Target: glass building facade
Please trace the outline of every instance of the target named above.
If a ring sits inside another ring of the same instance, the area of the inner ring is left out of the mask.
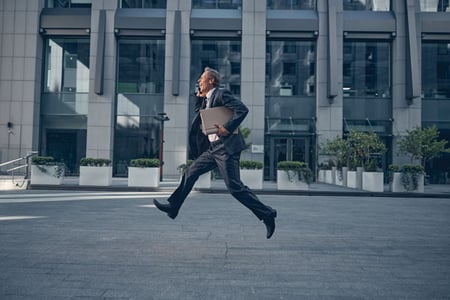
[[[50,155],[66,163],[69,175],[78,175],[81,157],[99,157],[113,159],[113,176],[126,177],[129,160],[140,157],[157,158],[164,154],[164,178],[178,178],[177,166],[189,159],[187,132],[194,114],[192,105],[198,78],[206,66],[218,69],[223,77],[222,86],[229,89],[249,107],[250,113],[241,126],[250,130],[248,141],[252,146],[242,153],[242,158],[264,162],[264,179],[276,180],[276,164],[283,160],[303,160],[315,171],[323,159],[319,146],[336,136],[345,136],[352,129],[377,132],[390,150],[382,159],[384,171],[390,163],[401,163],[396,143],[406,131],[419,126],[437,126],[442,137],[450,141],[450,22],[448,18],[449,4],[447,0],[421,0],[408,6],[398,1],[380,0],[345,0],[332,2],[325,0],[269,0],[265,1],[231,0],[193,0],[182,2],[175,0],[48,0],[39,2],[27,0],[26,5],[36,12],[37,30],[20,19],[25,16],[13,4],[0,6],[5,17],[1,33],[1,104],[2,122],[14,124],[13,131],[21,128],[22,138],[16,140],[17,135],[0,136],[1,162],[17,157],[25,151],[37,150],[41,155]],[[450,155],[444,155],[426,166],[432,182],[449,183]],[[169,119],[165,124],[159,121],[160,113],[166,113]]]

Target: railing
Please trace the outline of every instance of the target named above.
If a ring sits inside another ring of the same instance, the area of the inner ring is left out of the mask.
[[[29,176],[30,165],[31,163],[29,159],[33,155],[37,154],[37,151],[29,151],[26,156],[8,161],[0,164],[0,171],[2,167],[7,167],[9,168],[5,170],[0,173],[5,173],[10,176],[11,176],[11,179],[16,186],[21,187],[22,187],[24,183],[25,183]],[[17,176],[23,177],[22,180],[22,183],[16,182],[15,178]],[[24,171],[20,172],[22,171],[20,170],[26,170]]]

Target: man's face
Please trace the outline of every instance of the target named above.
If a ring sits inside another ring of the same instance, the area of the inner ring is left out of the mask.
[[[202,73],[202,74],[198,80],[199,88],[203,96],[206,96],[206,93],[212,89],[213,89],[213,81],[209,76],[208,72],[206,71]]]

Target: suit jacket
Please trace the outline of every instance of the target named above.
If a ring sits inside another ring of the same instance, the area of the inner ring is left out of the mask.
[[[239,126],[245,118],[248,113],[248,109],[244,103],[232,95],[229,90],[216,88],[211,97],[211,103],[210,107],[225,106],[231,109],[234,113],[232,119],[223,125],[230,134],[227,136],[218,137],[224,143],[226,151],[230,154],[240,152],[246,148],[245,141],[240,131],[236,134],[232,134]],[[189,136],[189,140],[191,152],[191,157],[195,159],[202,153],[208,149],[210,143],[207,136],[201,131],[201,120],[199,112],[200,110],[205,108],[205,98],[198,98],[194,107],[196,114],[191,125]]]

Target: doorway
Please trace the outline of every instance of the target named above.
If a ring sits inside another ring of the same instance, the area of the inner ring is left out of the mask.
[[[271,137],[270,141],[269,170],[268,169],[269,180],[275,181],[276,179],[277,166],[278,162],[283,161],[300,161],[305,162],[308,166],[310,162],[310,138],[306,137]]]

